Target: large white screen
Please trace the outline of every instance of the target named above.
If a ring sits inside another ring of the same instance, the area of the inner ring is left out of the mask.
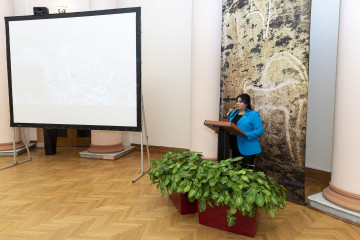
[[[127,13],[60,18],[9,21],[9,39],[11,62],[11,76],[13,123],[24,123],[78,125],[115,126],[136,127],[138,123],[137,118],[138,107],[137,103],[137,73],[136,12]]]

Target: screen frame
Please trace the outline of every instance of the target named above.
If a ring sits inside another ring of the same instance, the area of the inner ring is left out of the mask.
[[[59,129],[76,129],[99,130],[129,131],[142,132],[142,102],[141,79],[141,7],[136,7],[132,8],[127,8],[103,10],[78,12],[61,14],[34,15],[28,16],[21,16],[5,17],[6,37],[7,66],[8,78],[9,99],[10,113],[10,127],[29,127],[36,128]],[[89,125],[67,124],[37,123],[15,122],[14,119],[12,84],[11,59],[9,27],[9,22],[13,21],[36,20],[49,19],[72,18],[92,16],[114,14],[121,14],[124,13],[135,13],[136,15],[135,19],[136,23],[136,95],[136,113],[137,117],[136,126],[120,126],[98,125]]]

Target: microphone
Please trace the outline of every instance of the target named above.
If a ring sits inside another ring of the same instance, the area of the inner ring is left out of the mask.
[[[230,108],[225,117],[225,119],[227,119],[231,113],[231,112],[235,110],[232,108]]]

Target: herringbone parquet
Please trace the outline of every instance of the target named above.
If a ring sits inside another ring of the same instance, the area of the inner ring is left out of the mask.
[[[207,240],[252,239],[246,237],[198,225],[197,214],[181,216],[166,196],[161,199],[160,192],[151,184],[147,175],[134,184],[130,181],[140,173],[140,152],[136,151],[116,161],[110,161],[86,159],[80,158],[78,152],[85,149],[79,148],[58,148],[56,155],[44,156],[44,149],[36,149],[32,151],[33,161],[0,171],[0,240],[7,240],[17,239],[26,240],[58,240],[67,239],[72,240],[125,239],[134,240],[138,239],[151,240]],[[310,239],[360,239],[360,228],[346,223],[302,206],[288,202],[288,206],[277,214],[276,219],[271,219],[268,215],[262,214],[260,220],[259,228],[255,239],[273,240]],[[0,157],[0,167],[11,162],[12,157]],[[153,160],[160,157],[164,154],[158,151],[150,153]],[[27,158],[26,153],[19,158]]]

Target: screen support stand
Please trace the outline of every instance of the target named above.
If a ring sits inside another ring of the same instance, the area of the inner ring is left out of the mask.
[[[150,157],[149,148],[147,131],[146,126],[145,115],[144,106],[143,95],[142,98],[142,102],[141,106],[142,110],[142,117],[143,115],[142,124],[143,126],[141,134],[141,174],[131,181],[134,183],[135,182],[147,173],[151,168]],[[144,172],[144,161],[143,154],[144,156],[143,145],[143,137],[145,131],[145,134],[146,142],[148,161],[148,167]]]
[[[13,159],[13,163],[10,165],[0,168],[0,170],[6,169],[26,162],[33,160],[32,159],[29,148],[26,137],[25,136],[24,130],[21,127],[20,129],[21,133],[23,136],[25,145],[27,150],[28,156],[29,158],[23,161],[19,162],[17,161],[16,156],[17,155],[16,152],[15,135],[15,128],[13,127]]]

